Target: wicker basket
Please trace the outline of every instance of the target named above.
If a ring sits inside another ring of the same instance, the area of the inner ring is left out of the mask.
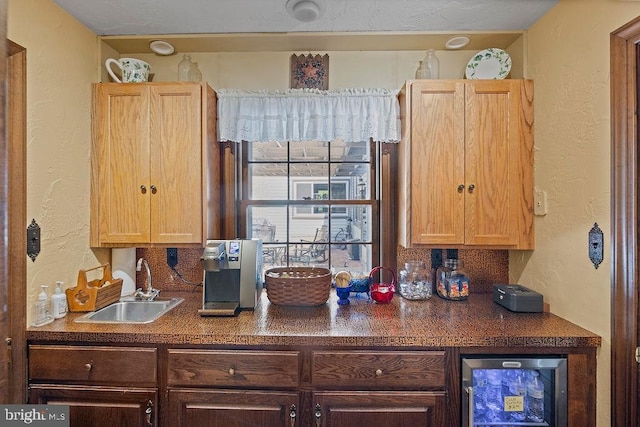
[[[265,272],[265,281],[267,292],[267,296],[270,302],[277,305],[294,306],[314,306],[325,304],[329,297],[331,286],[331,271],[325,268],[305,267],[271,268]]]

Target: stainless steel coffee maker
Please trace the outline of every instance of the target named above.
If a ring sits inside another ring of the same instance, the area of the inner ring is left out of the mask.
[[[199,311],[200,316],[236,316],[240,310],[254,310],[263,287],[262,268],[262,240],[207,240],[201,259],[204,271],[203,286],[203,307]]]

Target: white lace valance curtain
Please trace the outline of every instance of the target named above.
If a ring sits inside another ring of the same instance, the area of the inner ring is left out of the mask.
[[[348,142],[368,141],[371,137],[374,141],[389,142],[397,142],[401,139],[400,108],[396,91],[381,89],[347,89],[324,91],[313,89],[293,89],[281,91],[249,91],[230,89],[221,89],[216,91],[218,96],[218,136],[220,141],[231,141],[235,142],[298,141],[311,140],[330,141],[340,138]]]

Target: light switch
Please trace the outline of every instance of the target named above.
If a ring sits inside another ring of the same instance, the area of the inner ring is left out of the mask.
[[[547,214],[547,195],[545,191],[536,190],[534,194],[534,214],[538,216],[543,216]]]

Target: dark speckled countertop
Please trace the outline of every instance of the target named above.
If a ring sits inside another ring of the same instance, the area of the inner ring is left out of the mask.
[[[284,307],[271,304],[264,293],[254,312],[244,311],[236,317],[202,317],[197,313],[202,304],[200,292],[188,293],[162,292],[163,297],[184,297],[185,301],[155,322],[148,324],[91,324],[74,322],[82,313],[71,313],[66,317],[39,328],[31,327],[27,329],[27,338],[32,341],[103,343],[193,344],[259,346],[265,345],[286,346],[296,345],[368,347],[375,346],[412,347],[416,346],[441,347],[595,347],[601,345],[601,337],[553,314],[547,313],[513,313],[491,301],[491,294],[472,294],[467,301],[445,301],[436,296],[426,301],[409,301],[397,296],[388,305],[375,304],[365,296],[351,297],[351,305],[339,306],[333,290],[329,301],[324,305],[316,307]]]

